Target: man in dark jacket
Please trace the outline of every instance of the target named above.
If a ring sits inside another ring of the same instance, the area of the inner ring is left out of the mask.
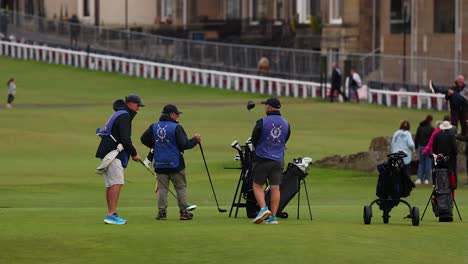
[[[125,98],[125,102],[122,100],[115,101],[113,105],[115,112],[107,122],[103,130],[98,130],[101,137],[101,141],[96,152],[96,157],[102,159],[110,152],[116,149],[118,144],[122,144],[123,149],[111,163],[103,175],[104,175],[106,186],[106,197],[108,208],[108,212],[104,220],[105,224],[118,224],[116,225],[126,224],[126,220],[122,218],[116,213],[117,205],[121,188],[124,183],[124,170],[127,166],[130,155],[135,162],[141,159],[131,141],[131,127],[133,119],[139,110],[139,108],[144,106],[139,96],[131,94]]]
[[[80,22],[76,14],[73,14],[71,18],[69,19],[70,27],[70,43],[72,48],[77,48],[78,46],[78,37],[80,33]]]
[[[186,184],[185,163],[183,156],[184,150],[193,149],[201,140],[201,136],[197,133],[189,140],[183,128],[179,123],[180,112],[175,105],[169,104],[162,109],[162,114],[158,122],[152,124],[141,136],[141,142],[150,149],[154,149],[154,166],[159,187],[158,198],[158,207],[159,211],[156,220],[166,220],[168,203],[167,198],[168,194],[169,180],[173,183],[177,196],[178,204],[180,211],[180,220],[191,220],[194,216],[187,211],[186,192],[187,182]]]
[[[460,140],[468,141],[468,88],[465,82],[465,79],[463,75],[459,75],[455,80],[455,85],[448,89],[438,86],[434,85],[430,79],[429,86],[430,90],[434,93],[440,93],[445,94],[445,99],[450,102],[450,110],[451,124],[456,127],[460,121],[461,129],[461,134],[456,138]]]
[[[347,101],[347,98],[344,93],[341,89],[341,72],[337,64],[333,62],[332,66],[331,85],[330,98],[330,102],[333,102],[334,96],[336,90],[343,98],[343,100]]]
[[[260,225],[264,220],[268,224],[278,224],[276,214],[279,206],[280,196],[280,191],[279,187],[281,180],[284,163],[284,157],[285,145],[289,138],[290,134],[290,127],[288,122],[280,115],[281,102],[276,98],[271,98],[261,104],[265,104],[266,116],[257,121],[252,133],[251,140],[255,150],[255,155],[252,167],[253,183],[253,189],[257,203],[261,208],[253,222]],[[263,188],[268,178],[271,192],[271,212],[265,202],[265,196]]]

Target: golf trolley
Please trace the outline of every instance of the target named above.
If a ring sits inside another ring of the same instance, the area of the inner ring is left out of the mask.
[[[409,196],[411,191],[415,186],[409,177],[404,167],[403,158],[407,156],[404,152],[400,151],[400,152],[387,155],[388,160],[377,166],[379,173],[378,181],[376,190],[376,194],[379,198],[371,202],[370,205],[365,205],[363,209],[363,214],[364,224],[370,224],[372,216],[372,205],[377,204],[383,212],[382,218],[384,224],[388,224],[392,208],[399,205],[399,203],[404,203],[409,208],[409,214],[404,218],[411,218],[413,227],[419,225],[419,207],[413,207],[406,201],[400,198]]]
[[[234,216],[236,219],[240,207],[246,207],[247,217],[251,218],[255,218],[259,210],[253,191],[252,162],[255,154],[253,146],[249,138],[242,147],[236,139],[230,146],[238,151],[235,160],[242,162],[241,163],[241,171],[232,203],[229,215],[230,218],[235,207],[236,208]],[[298,196],[297,219],[299,219],[300,195],[301,186],[304,186],[306,196],[307,200],[310,218],[312,220],[309,198],[305,178],[308,174],[307,172],[312,159],[310,158],[299,158],[293,159],[293,163],[289,163],[287,169],[283,173],[283,178],[280,187],[281,194],[279,206],[276,216],[283,218],[288,218],[288,213],[283,211],[283,210],[288,203],[295,195],[297,192]],[[271,194],[268,186],[265,191],[265,199],[268,206]],[[241,202],[242,197],[246,202]]]
[[[433,188],[421,218],[421,222],[423,220],[425,213],[430,202],[431,202],[434,215],[439,218],[439,222],[453,222],[453,206],[454,204],[461,222],[462,220],[458,207],[455,200],[455,193],[456,177],[452,170],[449,169],[449,163],[450,157],[440,154],[434,155],[431,157],[433,160],[433,167],[432,174]]]

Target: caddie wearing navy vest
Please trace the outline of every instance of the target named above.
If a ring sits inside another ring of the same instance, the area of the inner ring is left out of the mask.
[[[104,176],[106,188],[106,199],[108,208],[108,212],[103,221],[107,224],[114,224],[121,225],[128,222],[119,216],[116,211],[121,188],[124,183],[124,168],[126,168],[130,156],[135,162],[141,159],[132,143],[131,136],[131,131],[132,121],[139,110],[139,107],[144,107],[143,103],[138,95],[130,94],[123,100],[114,101],[113,108],[115,112],[106,123],[103,129],[99,129],[95,132],[102,137],[96,153],[96,157],[102,159],[109,153],[115,150],[120,143],[124,148],[109,165],[103,174]]]
[[[201,136],[197,133],[189,140],[183,128],[179,123],[180,112],[174,104],[167,104],[162,110],[162,114],[157,122],[151,125],[141,136],[141,142],[150,149],[154,149],[154,166],[157,178],[159,188],[158,195],[158,209],[157,220],[167,220],[168,194],[169,180],[173,183],[177,196],[180,216],[179,220],[192,220],[193,214],[187,211],[187,197],[186,190],[187,186],[185,170],[185,162],[183,157],[184,151],[195,147],[201,140]]]
[[[264,220],[268,224],[278,224],[276,216],[280,199],[280,191],[279,186],[281,182],[281,178],[284,164],[284,157],[285,145],[289,138],[290,134],[290,127],[288,121],[281,116],[279,109],[282,107],[278,98],[271,98],[261,104],[265,104],[266,116],[257,121],[252,133],[251,139],[252,143],[255,148],[255,158],[252,169],[253,179],[253,189],[258,204],[261,208],[253,222],[260,225]],[[263,186],[268,178],[271,191],[271,212],[266,205]]]

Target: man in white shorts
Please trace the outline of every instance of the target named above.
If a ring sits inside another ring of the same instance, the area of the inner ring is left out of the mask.
[[[111,163],[103,174],[104,176],[106,188],[106,196],[108,212],[104,219],[104,223],[109,224],[122,225],[128,222],[119,216],[116,211],[121,188],[124,183],[124,168],[126,168],[130,156],[135,162],[141,159],[131,141],[131,124],[134,117],[140,109],[138,108],[144,106],[139,96],[131,94],[126,97],[125,100],[118,100],[114,102],[113,106],[115,113],[110,117],[105,126],[99,133],[102,138],[96,153],[96,157],[103,159],[108,153],[116,149],[118,144],[122,144],[123,149]]]

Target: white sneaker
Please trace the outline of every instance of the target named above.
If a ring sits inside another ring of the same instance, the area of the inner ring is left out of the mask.
[[[418,178],[415,182],[415,184],[421,184],[421,180],[419,179]]]
[[[435,93],[433,86],[432,80],[429,80],[429,88],[432,93]]]
[[[426,180],[424,180],[424,184],[427,184],[425,185],[429,184],[429,182],[426,178]]]
[[[12,105],[10,104],[6,104],[6,108],[10,109],[11,107],[12,109]]]

